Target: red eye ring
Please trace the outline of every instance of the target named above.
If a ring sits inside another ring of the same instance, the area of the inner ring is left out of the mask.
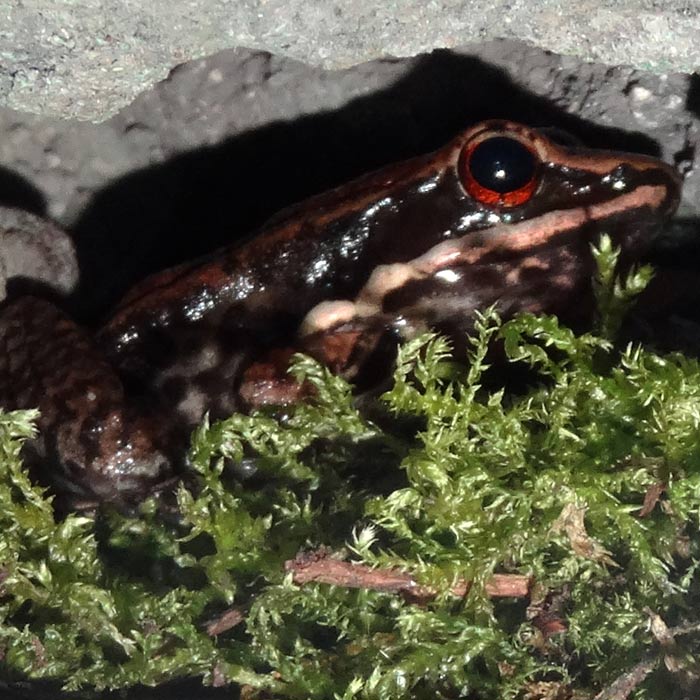
[[[468,194],[480,203],[493,207],[514,207],[525,203],[533,196],[539,182],[539,157],[534,148],[520,139],[500,132],[488,132],[478,136],[463,147],[458,162],[458,169],[462,184]]]

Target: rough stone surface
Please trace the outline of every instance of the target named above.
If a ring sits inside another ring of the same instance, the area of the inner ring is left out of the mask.
[[[143,91],[163,78],[172,65],[234,46],[254,47],[325,68],[342,68],[385,56],[409,56],[435,48],[451,48],[470,42],[501,38],[520,39],[557,52],[610,64],[627,64],[655,71],[692,71],[698,67],[697,38],[700,34],[700,1],[691,0],[439,0],[207,0],[0,0],[0,104],[25,111],[102,121]]]
[[[78,282],[77,263],[73,243],[69,236],[59,228],[42,218],[21,209],[0,207],[0,298],[4,297],[7,280],[24,284],[30,282],[33,287],[37,283],[47,287],[61,295],[69,294]]]

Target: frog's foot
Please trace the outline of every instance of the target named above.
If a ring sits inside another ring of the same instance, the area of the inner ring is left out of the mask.
[[[55,488],[59,495],[73,502],[108,501],[121,505],[140,500],[171,473],[172,459],[161,446],[166,444],[164,430],[154,411],[128,404],[120,378],[102,356],[89,335],[49,302],[33,297],[22,297],[4,305],[0,313],[0,407],[6,410],[37,408],[41,411],[38,421],[39,437],[26,447],[38,476]]]
[[[305,397],[312,395],[313,389],[306,383],[301,383],[295,380],[288,372],[291,359],[293,355],[297,350],[291,347],[271,350],[261,359],[249,365],[243,373],[239,391],[240,397],[248,410],[266,407],[280,407],[292,405]]]

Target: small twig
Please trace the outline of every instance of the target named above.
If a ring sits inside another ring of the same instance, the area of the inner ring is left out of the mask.
[[[492,598],[505,597],[523,598],[529,596],[533,580],[531,576],[514,574],[494,574],[492,578],[485,584],[485,592]]]
[[[408,574],[394,570],[380,569],[373,569],[361,564],[356,564],[332,558],[330,550],[320,549],[315,552],[300,554],[293,560],[285,561],[285,570],[293,572],[293,581],[300,586],[311,582],[325,583],[350,588],[360,588],[400,594],[413,603],[419,604],[428,602],[437,596],[437,590],[419,584]],[[513,597],[520,598],[529,596],[532,581],[530,577],[521,575],[497,574],[484,586],[489,597]],[[231,629],[245,620],[245,613],[239,608],[232,606],[207,622],[204,628],[208,636],[217,636]],[[471,587],[471,581],[463,580],[458,582],[452,587],[451,592],[458,597],[466,597]]]
[[[240,624],[245,618],[244,614],[239,608],[233,607],[224,611],[216,617],[209,621],[205,626],[206,633],[210,636],[216,636]]]
[[[662,658],[662,654],[653,653],[647,655],[637,664],[617,677],[612,683],[595,696],[594,700],[626,700],[629,696],[657,666]],[[684,623],[672,628],[667,628],[664,637],[672,638],[700,632],[700,623]],[[665,644],[661,643],[662,649]]]
[[[638,686],[654,669],[659,664],[659,659],[657,655],[648,655],[644,659],[629,670],[617,677],[614,682],[595,696],[594,700],[626,700],[629,696]]]
[[[645,494],[642,507],[637,514],[638,517],[643,518],[648,516],[653,511],[661,496],[666,489],[666,484],[663,482],[657,482],[648,487]]]
[[[285,570],[292,573],[294,581],[298,586],[313,582],[325,583],[348,588],[359,588],[400,594],[413,603],[425,603],[435,598],[438,593],[435,589],[418,583],[410,574],[392,569],[374,569],[362,564],[338,560],[331,557],[327,551],[322,550],[303,554],[285,563]],[[510,597],[523,598],[529,595],[532,582],[531,577],[523,575],[497,574],[484,586],[489,597]],[[451,592],[458,597],[467,596],[473,582],[466,580],[460,580],[452,587]]]

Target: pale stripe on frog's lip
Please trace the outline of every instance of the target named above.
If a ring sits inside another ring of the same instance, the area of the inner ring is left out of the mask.
[[[556,245],[557,240],[589,223],[602,221],[618,214],[647,207],[652,211],[658,210],[668,195],[668,187],[661,185],[641,185],[634,190],[606,202],[567,210],[556,210],[516,224],[503,224],[481,231],[471,232],[460,238],[442,242],[412,261],[377,266],[354,300],[335,300],[322,302],[309,311],[300,326],[299,336],[303,338],[314,333],[323,332],[358,318],[367,318],[381,313],[384,298],[407,283],[426,279],[453,266],[475,264],[488,255],[500,252],[526,252],[548,244]]]

